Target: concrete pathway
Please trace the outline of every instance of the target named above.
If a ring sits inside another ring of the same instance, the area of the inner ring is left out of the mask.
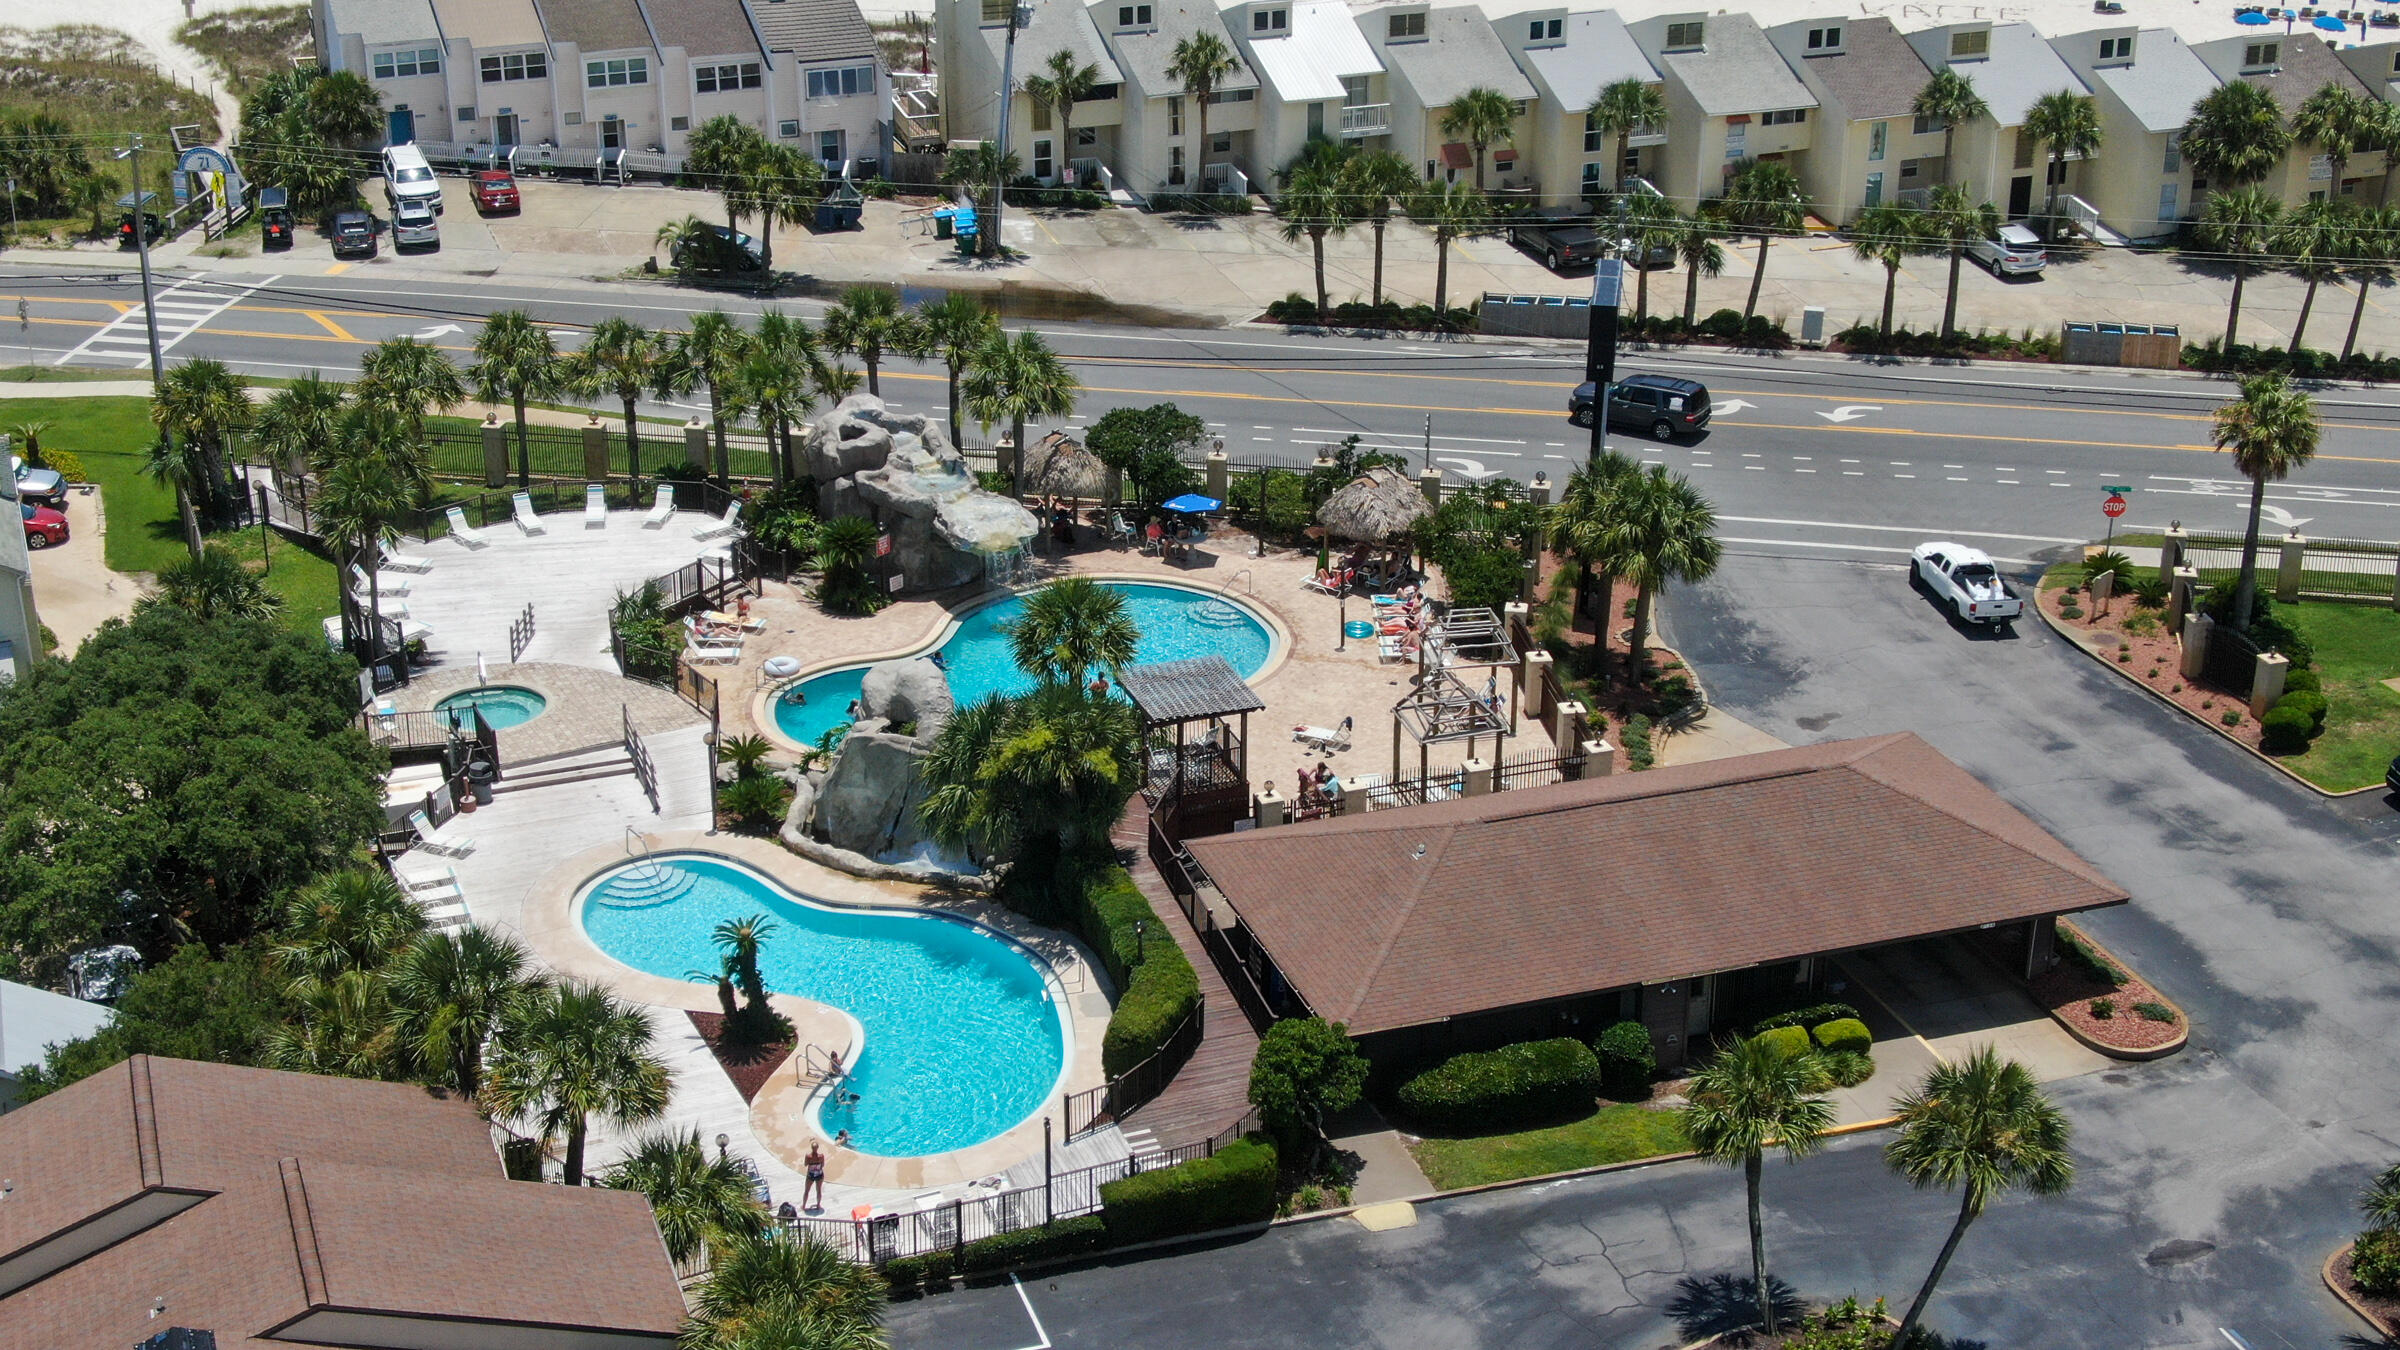
[[[1392,1128],[1370,1104],[1363,1102],[1330,1123],[1329,1138],[1334,1149],[1357,1157],[1361,1166],[1352,1184],[1352,1203],[1361,1206],[1427,1195],[1436,1189],[1415,1161],[1398,1131]]]
[[[1955,1063],[1987,1045],[2024,1064],[2040,1081],[2049,1082],[2107,1069],[2115,1062],[2078,1044],[2021,989],[1953,939],[1930,939],[1844,955],[1840,965],[1940,1060]]]

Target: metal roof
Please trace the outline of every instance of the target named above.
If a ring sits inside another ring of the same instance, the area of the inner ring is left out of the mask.
[[[1614,11],[1573,13],[1565,17],[1561,40],[1519,50],[1520,63],[1546,99],[1563,112],[1587,107],[1603,88],[1629,78],[1655,84],[1661,77]]]
[[[368,47],[418,40],[439,39],[441,31],[428,0],[328,0],[331,28],[338,33],[358,36]]]
[[[1422,105],[1430,111],[1445,108],[1470,90],[1489,87],[1514,100],[1531,100],[1537,94],[1479,7],[1460,6],[1428,10],[1424,40],[1392,40],[1381,44],[1387,67],[1406,80]],[[1370,34],[1383,23],[1384,10],[1370,10],[1358,16],[1357,23]]]
[[[1993,121],[2006,128],[2021,125],[2032,106],[2041,96],[2062,90],[2080,94],[2087,88],[2065,61],[2028,23],[1991,24],[1987,56],[1950,60],[1950,28],[1933,28],[1907,34],[1908,41],[1931,70],[1938,71],[1946,66],[1966,77],[1989,107]]]
[[[1118,682],[1150,725],[1154,726],[1264,710],[1265,704],[1221,655],[1125,667],[1117,675]]]
[[[770,51],[791,53],[797,62],[808,63],[876,55],[876,42],[857,0],[751,0],[750,11]]]
[[[1719,13],[1706,16],[1703,48],[1659,54],[1655,59],[1660,68],[1682,84],[1707,116],[1718,117],[1818,106],[1817,101],[1765,36],[1764,31],[1745,13]]]
[[[1299,103],[1343,99],[1343,77],[1382,73],[1386,68],[1347,8],[1336,0],[1314,0],[1292,6],[1289,36],[1248,39],[1247,48],[1262,83],[1282,102]]]
[[[1091,18],[1117,56],[1123,75],[1145,97],[1160,97],[1183,93],[1183,82],[1168,72],[1177,44],[1204,31],[1213,32],[1238,57],[1240,49],[1215,5],[1207,0],[1149,0],[1154,18],[1152,26],[1115,31],[1115,21],[1119,8],[1145,0],[1098,0],[1088,7]],[[1220,90],[1255,89],[1259,82],[1246,61],[1213,87]]]
[[[2220,85],[2220,80],[2174,30],[2145,28],[2136,37],[2133,63],[2093,69],[2091,80],[2108,90],[2149,133],[2164,133],[2180,129],[2189,120],[2194,103]]]
[[[89,1036],[106,1024],[113,1014],[111,1008],[20,983],[0,980],[0,1077],[18,1076],[27,1068],[41,1063],[50,1045]]]

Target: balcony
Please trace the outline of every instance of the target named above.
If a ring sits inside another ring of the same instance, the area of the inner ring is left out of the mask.
[[[1345,105],[1341,109],[1340,134],[1345,137],[1361,137],[1384,134],[1389,131],[1389,102],[1370,104]]]
[[[1644,124],[1633,127],[1627,142],[1629,148],[1640,148],[1665,144],[1668,139],[1668,127],[1662,124]]]

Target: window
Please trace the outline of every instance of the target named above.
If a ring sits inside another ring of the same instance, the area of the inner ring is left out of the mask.
[[[1676,50],[1698,48],[1704,46],[1704,23],[1700,21],[1669,23],[1666,30],[1665,49]]]
[[[1563,34],[1563,19],[1551,18],[1544,20],[1532,20],[1529,26],[1529,41],[1540,42],[1560,39]]]
[[[1050,105],[1046,100],[1036,99],[1032,101],[1031,123],[1032,129],[1038,131],[1046,131],[1052,129],[1052,115]]]
[[[1344,90],[1343,107],[1366,106],[1369,102],[1370,85],[1368,77],[1363,75],[1344,76],[1342,82]]]
[[[2178,185],[2171,181],[2161,185],[2158,201],[2158,223],[2162,225],[2177,219],[2177,207]]]
[[[1914,117],[1912,125],[1912,133],[1919,136],[1938,133],[1945,130],[1947,124],[1940,118],[1921,114]]]
[[[2034,163],[2035,152],[2039,144],[2034,138],[2018,133],[2014,138],[2014,147],[2012,168],[2022,170],[2031,168]]]
[[[2099,43],[2098,59],[2104,61],[2130,59],[2132,55],[2133,39],[2130,35],[2112,38],[2102,38]]]
[[[1288,10],[1282,8],[1255,10],[1252,15],[1254,33],[1280,33],[1288,31]]]
[[[2169,132],[2165,146],[2161,172],[2171,174],[2180,172],[2180,144],[2181,132]]]
[[[685,116],[675,116],[670,118],[670,131],[687,131],[689,127],[689,118]]]
[[[1914,159],[1906,159],[1901,162],[1901,178],[1904,183],[1917,178],[1920,172],[1921,161]]]
[[[1879,122],[1871,124],[1868,158],[1872,162],[1879,162],[1884,159],[1888,141],[1888,122]]]
[[[874,88],[874,68],[871,64],[833,69],[812,70],[807,73],[807,98],[812,99],[836,98],[872,93]]]
[[[512,82],[530,79],[542,79],[547,77],[547,57],[543,52],[515,53],[482,58],[479,62],[482,82]]]
[[[426,48],[374,54],[372,59],[373,77],[377,79],[387,79],[439,73],[441,69],[439,48]]]
[[[1389,15],[1387,22],[1387,35],[1389,39],[1422,38],[1425,34],[1426,13],[1419,11]]]
[[[1601,165],[1595,161],[1582,165],[1581,183],[1583,192],[1587,195],[1597,192],[1602,188]]]
[[[586,62],[587,88],[599,88],[647,84],[647,58],[621,58]]]
[[[1990,29],[1975,29],[1955,32],[1951,35],[1950,56],[1952,60],[1988,57]]]
[[[1236,90],[1215,90],[1208,95],[1207,102],[1212,105],[1251,102],[1255,100],[1256,93],[1255,89],[1238,89]]]
[[[1531,100],[1520,99],[1512,101],[1512,110],[1514,116],[1521,117],[1525,116],[1530,112]]]
[[[2396,51],[2393,58],[2392,65],[2392,73],[2395,75],[2400,75],[2400,51]]]
[[[1097,130],[1093,128],[1076,128],[1073,133],[1075,147],[1080,148],[1096,146],[1098,142]]]
[[[1885,175],[1882,171],[1868,172],[1865,178],[1865,190],[1862,205],[1871,208],[1882,204],[1883,187]]]
[[[1762,125],[1771,126],[1800,124],[1806,122],[1807,109],[1791,109],[1765,112],[1759,119]]]
[[[1806,36],[1806,49],[1811,52],[1837,52],[1842,46],[1843,30],[1840,25],[1809,29]]]
[[[462,123],[476,121],[476,109],[471,106],[454,107],[454,121]]]
[[[2244,49],[2243,67],[2248,68],[2273,66],[2277,63],[2279,54],[2279,43],[2273,42],[2247,44]]]
[[[701,93],[732,92],[738,89],[754,89],[762,86],[761,63],[722,64],[695,67],[696,90]]]
[[[840,130],[827,130],[818,132],[818,158],[827,165],[838,165],[845,157],[845,141],[844,132]]]
[[[796,120],[783,120],[778,123],[778,136],[784,139],[797,139],[801,133],[800,123]]]
[[[1596,114],[1587,112],[1585,122],[1583,145],[1584,152],[1588,154],[1601,152],[1606,149],[1611,140],[1611,134],[1601,126],[1600,120]]]
[[[1153,6],[1149,4],[1119,6],[1117,24],[1121,28],[1150,27],[1153,23]]]
[[[1054,175],[1053,142],[1046,138],[1037,140],[1034,144],[1032,166],[1032,176],[1038,179],[1048,179]]]
[[[1210,153],[1225,154],[1231,153],[1233,137],[1231,132],[1218,132],[1211,135]]]
[[[988,25],[995,24],[1006,24],[1009,19],[1013,0],[981,0],[980,8],[981,16],[981,23]]]
[[[1170,150],[1170,166],[1167,181],[1169,185],[1181,185],[1185,183],[1186,177],[1184,160],[1185,152],[1183,146],[1172,146]]]
[[[1176,136],[1183,134],[1183,99],[1179,96],[1171,96],[1168,100],[1169,135]]]

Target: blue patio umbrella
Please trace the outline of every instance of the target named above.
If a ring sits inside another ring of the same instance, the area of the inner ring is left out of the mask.
[[[2247,11],[2235,15],[2235,21],[2239,24],[2245,26],[2264,26],[2271,22],[2268,16],[2260,11]]]
[[[2347,21],[2331,15],[2319,15],[2312,20],[2313,26],[2320,30],[2331,32],[2347,32]]]
[[[1164,509],[1181,514],[1200,514],[1220,509],[1222,504],[1219,500],[1195,493],[1188,493],[1169,500],[1162,504]]]

